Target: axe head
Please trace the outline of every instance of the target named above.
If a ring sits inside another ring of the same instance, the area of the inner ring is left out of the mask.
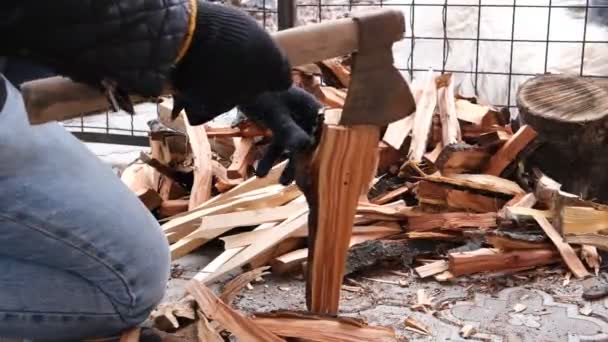
[[[405,31],[405,21],[402,11],[382,9],[360,13],[354,16],[358,31],[358,49],[353,55],[353,61],[350,84],[340,120],[340,125],[369,125],[384,126],[411,115],[416,109],[415,100],[407,83],[399,71],[395,68],[392,50],[393,43],[401,39]]]

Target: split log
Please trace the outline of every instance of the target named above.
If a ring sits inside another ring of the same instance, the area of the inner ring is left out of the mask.
[[[447,73],[436,78],[436,82],[438,90],[438,99],[437,103],[441,120],[442,134],[442,143],[444,147],[449,145],[458,143],[461,139],[460,126],[458,120],[456,107],[455,103],[453,78],[451,73]]]
[[[363,125],[348,127],[339,126],[325,123],[323,127],[318,147],[307,166],[307,172],[301,169],[297,178],[298,184],[303,189],[310,207],[309,226],[309,247],[310,251],[308,260],[306,297],[308,310],[322,314],[337,314],[340,297],[340,292],[349,243],[358,202],[362,191],[369,188],[369,180],[373,178],[375,167],[368,162],[375,159],[379,138],[379,127]]]
[[[493,110],[490,107],[472,103],[465,99],[457,99],[455,102],[456,112],[458,119],[467,122],[477,125],[481,126],[483,120],[486,115]]]
[[[236,197],[258,189],[278,184],[278,180],[286,165],[286,161],[274,166],[267,176],[263,178],[253,177],[225,193],[215,197],[204,203],[198,207],[183,214],[174,217],[162,226],[163,230],[168,233],[182,229],[187,229],[192,227],[192,225],[200,223],[201,218],[210,213],[202,211],[233,201],[235,196]],[[192,228],[188,233],[194,230]]]
[[[416,195],[420,203],[425,204],[429,204],[435,206],[448,208],[460,211],[467,210],[473,211],[479,213],[492,213],[501,209],[507,201],[501,197],[505,194],[498,194],[488,195],[471,191],[466,191],[458,190],[447,184],[432,182],[424,180],[418,184]]]
[[[403,186],[401,187],[396,189],[380,195],[376,197],[371,200],[371,203],[381,205],[385,204],[396,198],[405,194],[409,192],[410,188],[407,186]]]
[[[190,194],[189,208],[190,210],[205,202],[211,197],[212,179],[212,166],[211,162],[212,158],[211,148],[203,124],[195,127],[189,124],[186,114],[182,113],[183,114],[190,145],[194,156],[194,180]]]
[[[492,156],[484,173],[498,176],[512,163],[517,159],[519,154],[534,141],[537,136],[536,131],[530,126],[524,125]]]
[[[543,75],[529,79],[520,86],[517,97],[517,102],[521,121],[533,127],[538,133],[543,143],[535,152],[527,158],[527,163],[531,166],[539,168],[563,185],[563,190],[579,195],[583,198],[596,198],[601,201],[608,201],[608,177],[605,171],[608,166],[608,148],[606,142],[606,128],[608,124],[608,93],[605,88],[583,77],[567,75]]]
[[[242,183],[245,179],[230,179],[228,176],[228,171],[223,165],[218,162],[214,160],[212,163],[212,169],[213,175],[216,179],[215,184],[216,189],[220,192],[223,193],[229,190]]]
[[[411,231],[418,231],[418,232],[434,230],[453,230],[460,231],[467,228],[475,228],[484,229],[495,228],[497,225],[497,217],[496,213],[477,214],[467,213],[442,213],[438,214],[427,214],[416,216],[408,217],[408,229]]]
[[[305,237],[299,237],[291,236],[272,247],[254,257],[246,263],[243,267],[246,269],[253,269],[272,264],[271,261],[281,256],[294,251],[306,247],[306,241]]]
[[[538,249],[550,249],[554,246],[550,243],[539,241],[531,241],[523,239],[515,239],[511,236],[498,231],[494,232],[489,232],[486,238],[486,242],[496,248],[503,251],[523,250]],[[519,236],[525,237],[527,235],[520,234]]]
[[[302,211],[296,213],[282,223],[273,228],[273,230],[268,230],[268,235],[237,252],[236,256],[232,257],[220,266],[214,272],[210,274],[204,270],[195,276],[194,279],[203,280],[208,283],[227,273],[247,264],[255,258],[272,248],[282,241],[286,239],[294,232],[307,224],[307,211]]]
[[[482,272],[502,271],[519,268],[546,265],[556,263],[560,261],[559,253],[552,249],[543,249],[503,252],[490,249],[483,249],[471,252],[465,252],[449,254],[449,271],[454,277]]]
[[[415,240],[419,239],[421,240],[428,239],[426,240],[459,241],[464,241],[462,234],[455,232],[449,232],[443,231],[439,232],[435,231],[425,231],[419,232],[415,231],[413,232],[409,232],[403,235],[408,239]]]
[[[227,177],[230,179],[248,179],[248,168],[253,162],[255,151],[253,138],[234,138],[235,151],[232,157],[232,161],[231,165],[227,168]]]
[[[435,165],[440,172],[445,175],[460,173],[478,173],[484,170],[492,155],[485,149],[463,143],[448,145],[442,149],[436,160]]]
[[[387,128],[383,137],[382,141],[398,151],[400,150],[403,144],[412,131],[414,123],[414,117],[411,115],[397,121],[390,123]]]
[[[479,136],[476,142],[478,146],[483,147],[495,147],[499,148],[505,144],[512,136],[506,132],[497,130],[499,131],[484,133]]]
[[[279,336],[301,340],[321,342],[356,342],[379,341],[385,342],[392,341],[398,341],[394,331],[390,328],[370,326],[360,320],[353,318],[336,318],[325,316],[316,316],[309,313],[289,312],[272,312],[255,314],[254,322]]]
[[[121,177],[122,182],[132,191],[149,210],[153,210],[157,208],[161,205],[162,199],[156,190],[156,186],[153,182],[153,175],[154,169],[150,166],[146,164],[133,164],[129,166],[122,172]]]
[[[578,278],[583,278],[590,275],[585,267],[570,245],[564,241],[560,235],[546,218],[544,217],[535,216],[535,219],[548,237],[552,240],[562,257],[565,263],[573,274]]]
[[[211,236],[217,236],[218,233],[223,233],[232,228],[258,225],[270,222],[280,222],[290,217],[293,213],[307,208],[306,203],[298,202],[289,204],[279,207],[271,207],[214,215],[204,216],[198,229],[190,234],[187,238],[198,238],[207,239]]]
[[[560,221],[560,227],[562,235],[567,242],[595,246],[603,250],[608,250],[608,209],[602,208],[575,206],[564,206],[559,209]]]
[[[192,280],[187,286],[187,290],[196,300],[201,311],[209,318],[220,323],[225,328],[235,335],[239,340],[246,341],[286,341],[274,334],[267,329],[259,325],[250,319],[233,310],[227,305],[214,295],[212,291],[200,283]]]
[[[226,204],[211,208],[201,214],[203,215],[213,213],[224,213],[237,210],[237,208],[246,209],[263,208],[282,205],[300,196],[300,192],[296,189],[295,185],[291,185],[275,193],[256,195],[235,200]],[[177,234],[186,234],[184,238],[170,247],[173,261],[193,251],[207,242],[218,236],[223,234],[233,228],[228,228],[216,230],[204,234],[200,234],[195,226],[193,230],[191,226],[190,229],[186,229],[178,230]]]
[[[440,184],[444,184],[462,188],[488,192],[506,196],[510,198],[518,194],[526,194],[516,183],[509,180],[491,175],[479,174],[455,174],[448,176],[442,176],[430,175],[423,178],[424,180]]]
[[[416,110],[413,116],[414,118],[412,136],[412,140],[408,156],[408,159],[414,162],[421,162],[422,158],[426,151],[428,138],[437,101],[437,90],[433,75],[433,71],[431,70],[427,73],[427,78],[424,84],[422,95],[419,101],[416,101]]]
[[[443,259],[438,261],[429,263],[425,265],[415,268],[416,273],[422,278],[424,278],[445,272],[449,269],[449,263]]]

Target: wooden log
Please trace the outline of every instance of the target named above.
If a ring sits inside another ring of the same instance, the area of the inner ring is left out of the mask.
[[[444,147],[434,163],[438,170],[444,175],[463,173],[479,173],[485,169],[492,155],[485,149],[463,143],[459,143]]]
[[[300,174],[296,179],[303,189],[310,207],[309,228],[309,250],[306,296],[308,310],[321,314],[337,314],[340,297],[340,291],[348,248],[358,202],[363,189],[369,188],[369,181],[376,169],[369,161],[374,160],[379,140],[379,128],[374,126],[359,126],[347,127],[324,124],[318,146],[308,166],[308,176]],[[309,176],[311,180],[303,180]]]
[[[479,213],[491,213],[499,211],[503,207],[506,202],[506,200],[500,198],[483,195],[468,191],[464,191],[453,189],[447,191],[446,204],[451,208],[461,210],[467,210]]]
[[[460,126],[458,120],[456,107],[455,103],[453,78],[451,73],[446,73],[436,78],[436,82],[438,90],[438,98],[437,102],[441,120],[442,134],[442,143],[444,147],[449,145],[458,143],[461,139]]]
[[[412,135],[412,140],[409,151],[408,159],[414,162],[420,162],[426,151],[428,138],[437,101],[437,90],[433,76],[433,72],[431,69],[427,75],[420,101],[416,101],[416,113],[413,115],[414,119]]]
[[[394,331],[390,328],[370,326],[360,320],[353,318],[345,318],[322,316],[316,316],[310,313],[298,312],[272,312],[270,313],[260,313],[254,314],[254,322],[259,325],[278,335],[286,338],[309,341],[322,342],[356,342],[379,341],[387,342],[392,341],[398,341]]]
[[[253,161],[255,151],[253,138],[234,138],[235,151],[232,157],[232,161],[231,165],[227,168],[227,177],[230,179],[248,179],[248,169]]]
[[[442,213],[438,214],[425,214],[417,216],[408,217],[408,230],[420,232],[434,230],[452,230],[459,231],[468,228],[475,228],[484,229],[495,228],[497,225],[497,217],[496,213],[477,214],[467,213]]]
[[[195,281],[190,281],[185,289],[195,298],[200,310],[209,318],[220,323],[225,328],[235,335],[239,340],[246,341],[286,341],[274,334],[267,329],[259,325],[250,319],[233,310],[227,305],[214,295],[212,291],[199,282]]]
[[[453,253],[449,254],[449,271],[454,277],[482,272],[489,272],[545,265],[556,263],[560,260],[559,254],[554,249],[541,249],[517,251],[505,252],[489,249],[483,249],[471,252],[467,252]]]
[[[605,171],[608,165],[608,149],[604,139],[608,118],[608,90],[585,78],[571,75],[543,75],[529,79],[520,86],[517,97],[517,103],[522,123],[532,126],[537,132],[543,143],[534,153],[527,158],[527,164],[533,167],[537,167],[563,185],[563,190],[580,196],[585,199],[595,198],[603,202],[608,199],[608,177]]]
[[[497,176],[500,176],[503,171],[512,163],[517,159],[518,155],[536,139],[537,135],[536,131],[530,126],[524,125],[492,156],[484,173]]]

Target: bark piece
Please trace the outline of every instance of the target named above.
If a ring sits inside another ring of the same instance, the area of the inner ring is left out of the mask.
[[[514,235],[509,235],[499,232],[490,232],[486,237],[487,243],[498,249],[504,251],[508,251],[530,249],[548,249],[552,248],[552,244],[546,242],[538,241],[531,241],[524,239],[518,239],[514,238]]]
[[[459,173],[478,173],[484,170],[492,155],[484,149],[464,143],[459,143],[444,147],[436,160],[435,165],[440,172],[444,175]]]
[[[265,328],[259,325],[252,320],[236,312],[214,295],[212,291],[200,283],[195,281],[190,281],[186,288],[189,293],[195,298],[201,311],[209,318],[220,323],[225,328],[235,335],[239,340],[246,341],[284,341],[284,339],[280,338]]]

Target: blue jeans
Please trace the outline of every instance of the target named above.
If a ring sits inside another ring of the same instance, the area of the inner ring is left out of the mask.
[[[132,192],[114,175],[109,165],[103,163],[79,141],[57,123],[34,126],[29,125],[19,92],[6,81],[8,89],[7,102],[0,112],[0,336],[41,340],[76,341],[84,338],[110,336],[144,321],[163,296],[169,276],[170,257],[168,243],[155,219]]]

